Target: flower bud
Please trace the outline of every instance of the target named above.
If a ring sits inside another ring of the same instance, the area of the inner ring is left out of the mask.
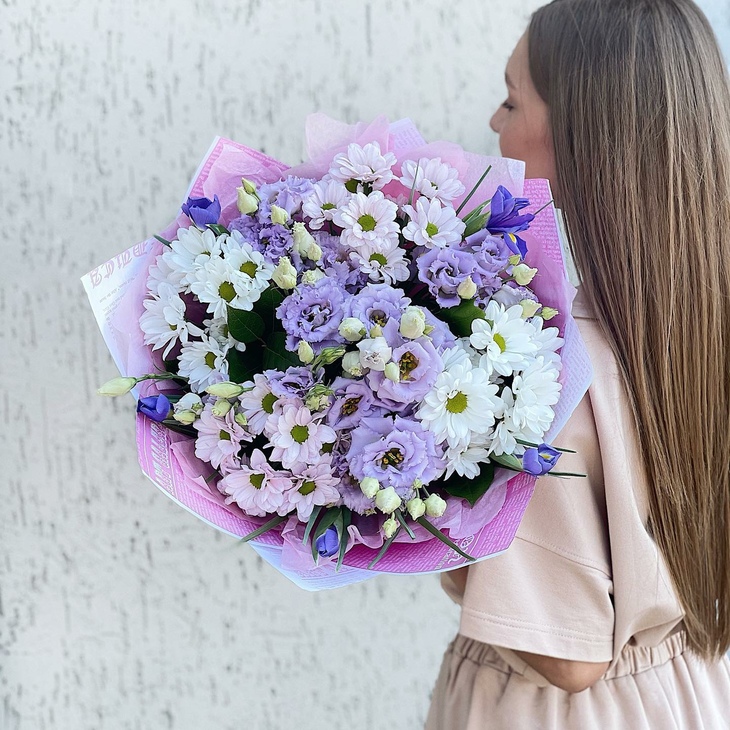
[[[539,303],[529,299],[522,299],[519,303],[522,308],[522,317],[527,319],[534,316],[540,307],[541,306]]]
[[[390,514],[396,510],[401,505],[402,501],[400,497],[392,486],[380,490],[375,496],[376,507],[385,514]]]
[[[356,342],[362,339],[366,332],[365,327],[361,321],[354,317],[346,317],[340,324],[338,330],[339,334],[345,339],[350,342]]]
[[[243,412],[237,412],[234,418],[235,421],[239,426],[244,427],[248,425],[248,421],[247,418]]]
[[[559,313],[558,310],[551,307],[543,307],[540,315],[543,320],[547,321],[555,317]]]
[[[174,411],[181,411],[190,410],[198,416],[204,410],[204,405],[200,396],[194,393],[187,393],[174,404]]]
[[[460,298],[466,300],[473,299],[476,295],[478,290],[476,285],[470,276],[467,276],[459,285],[457,288],[457,293]]]
[[[306,253],[306,257],[315,262],[318,262],[322,257],[322,250],[318,243],[313,240],[307,249]]]
[[[256,185],[251,181],[242,176],[241,181],[243,189],[249,194],[254,195],[258,195]]]
[[[425,510],[426,514],[431,517],[440,517],[444,514],[447,505],[446,501],[436,494],[432,494],[424,501]]]
[[[196,420],[198,416],[193,410],[182,410],[178,411],[175,411],[173,415],[173,419],[184,425],[192,425]]]
[[[279,258],[279,262],[272,275],[273,280],[276,285],[285,290],[294,288],[297,283],[297,271],[288,257],[284,256]]]
[[[316,384],[309,391],[305,399],[305,404],[310,411],[319,411],[329,406],[329,401],[330,397],[333,393],[332,389],[322,384]]]
[[[522,259],[521,255],[519,254],[515,254],[511,256],[508,259],[509,264],[513,266],[516,266],[521,263]]]
[[[209,385],[205,390],[209,394],[221,398],[233,398],[239,396],[244,392],[244,388],[240,385],[229,381],[227,381]]]
[[[383,523],[382,528],[384,536],[389,539],[396,533],[399,525],[398,521],[392,516]]]
[[[377,479],[373,477],[365,477],[360,483],[360,488],[363,494],[367,497],[371,499],[375,497],[380,490],[380,485]]]
[[[346,349],[344,345],[337,345],[323,348],[317,357],[318,364],[326,366],[332,364],[343,357],[345,355]]]
[[[316,268],[310,270],[304,271],[301,278],[303,284],[314,284],[321,279],[326,277],[326,274],[320,269]]]
[[[240,187],[236,189],[237,191],[237,205],[239,212],[243,215],[247,215],[255,213],[258,209],[259,205],[259,200],[255,195],[248,192],[242,187]]]
[[[310,344],[303,340],[301,340],[297,348],[297,354],[300,360],[304,364],[308,364],[312,362],[314,358],[314,352]]]
[[[219,398],[212,407],[211,411],[214,416],[221,418],[225,417],[227,413],[231,410],[232,405],[228,400],[224,398]]]
[[[402,336],[411,339],[416,339],[424,334],[426,326],[426,320],[425,313],[422,308],[415,306],[408,306],[403,313],[401,317],[399,331]]]
[[[383,333],[382,327],[381,326],[376,324],[370,329],[369,335],[371,338],[382,337]]]
[[[112,397],[123,395],[131,391],[131,389],[137,384],[137,379],[133,377],[116,377],[106,382],[97,390],[97,394]]]
[[[344,355],[342,362],[343,370],[350,375],[355,377],[359,377],[363,375],[364,370],[360,362],[360,356],[359,352],[349,352]]]
[[[410,516],[414,521],[424,515],[426,511],[425,502],[420,497],[415,497],[407,502],[406,507]]]
[[[295,247],[303,257],[308,258],[314,261],[321,259],[322,254],[322,250],[304,224],[299,221],[293,224],[292,233]]]
[[[392,361],[387,363],[385,367],[384,372],[385,377],[395,383],[400,382],[400,369],[397,363]]]
[[[288,212],[284,209],[280,207],[275,205],[271,205],[271,220],[273,224],[284,225],[288,222],[289,218]]]
[[[512,275],[515,281],[521,286],[525,286],[531,282],[538,270],[536,268],[532,268],[523,263],[521,263],[513,267],[512,271]]]

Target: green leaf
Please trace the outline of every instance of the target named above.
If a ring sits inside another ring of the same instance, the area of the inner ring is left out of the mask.
[[[284,521],[288,519],[288,516],[281,516],[277,515],[260,527],[250,533],[241,539],[240,542],[247,542],[264,533],[272,529]]]
[[[372,568],[384,555],[395,539],[398,535],[400,531],[400,525],[395,533],[389,538],[385,541],[381,549],[378,554],[368,565],[368,569],[372,569]]]
[[[524,471],[520,460],[516,457],[510,454],[505,454],[497,456],[491,453],[489,457],[491,461],[495,462],[508,469],[520,472]]]
[[[311,540],[312,554],[316,563],[319,555],[318,554],[316,544],[317,539],[331,526],[332,526],[341,514],[341,509],[336,507],[327,510],[312,534]]]
[[[168,247],[171,247],[171,242],[164,238],[160,236],[155,234],[154,237],[156,239],[164,245]]]
[[[301,363],[297,355],[288,351],[286,347],[286,333],[282,332],[272,332],[266,340],[266,346],[264,352],[263,361],[264,369],[275,369],[284,370],[291,366],[300,366]]]
[[[454,474],[441,485],[450,495],[466,499],[472,507],[484,495],[491,485],[494,478],[495,468],[493,463],[481,463],[479,474],[473,479]]]
[[[245,352],[241,352],[233,348],[229,349],[226,359],[229,365],[228,372],[229,381],[239,384],[253,379],[253,376],[263,370],[262,358],[263,347],[253,345],[248,347]]]
[[[476,233],[484,228],[490,215],[488,214],[482,214],[476,216],[469,221],[466,226],[463,235],[464,239],[465,238]]]
[[[472,330],[471,325],[474,320],[486,318],[484,311],[475,304],[473,300],[463,300],[460,304],[455,307],[442,309],[435,314],[450,326],[452,332],[459,337],[466,337],[472,334]]]
[[[218,224],[208,224],[208,228],[214,232],[218,236],[225,234],[230,234],[230,232],[225,226]]]
[[[351,521],[351,510],[343,506],[342,511],[341,529],[338,530],[340,546],[336,570],[339,570],[342,564],[346,550],[348,538],[348,534],[347,529]]]
[[[394,513],[400,524],[406,531],[411,539],[415,541],[415,535],[411,529],[408,525],[406,521],[405,515],[404,515],[399,508]]]
[[[303,543],[306,543],[310,533],[315,523],[318,516],[322,509],[321,505],[316,505],[314,507],[307,524],[304,534],[303,539]]]
[[[436,537],[446,544],[459,554],[469,560],[474,561],[474,557],[469,555],[463,551],[444,534],[428,521],[425,517],[421,517],[416,521],[420,524]]]
[[[228,315],[227,320],[230,335],[241,343],[250,343],[261,339],[265,329],[263,320],[256,312],[241,310],[228,306],[227,311]]]
[[[486,177],[492,168],[492,165],[489,165],[485,171],[471,191],[464,200],[456,211],[457,217],[461,211],[474,194]]]

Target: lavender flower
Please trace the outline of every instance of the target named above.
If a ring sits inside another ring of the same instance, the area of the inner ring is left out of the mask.
[[[315,378],[310,368],[304,367],[288,367],[286,371],[272,370],[266,370],[263,374],[267,380],[272,393],[277,397],[294,398],[298,398],[303,400],[307,393],[315,384]]]
[[[152,420],[160,422],[166,419],[170,412],[171,408],[171,404],[168,398],[163,393],[158,395],[140,398],[137,404],[137,412],[141,413]]]
[[[384,326],[391,317],[399,321],[402,313],[410,305],[411,300],[403,295],[402,291],[383,283],[378,284],[368,284],[357,294],[351,299],[348,316],[357,318],[364,323],[369,330],[372,325]]]
[[[258,192],[270,215],[270,205],[273,204],[286,210],[290,217],[300,211],[304,200],[314,193],[313,183],[310,179],[289,176],[283,180],[268,184],[260,185]]]
[[[361,515],[368,514],[375,510],[375,500],[365,496],[359,486],[350,476],[342,479],[338,487],[341,496],[341,500],[344,505],[354,512]]]
[[[349,306],[350,296],[338,282],[325,278],[312,285],[301,286],[285,299],[277,310],[277,314],[287,335],[287,348],[294,352],[301,340],[306,340],[317,354],[325,347],[344,343],[344,339],[339,335],[338,328]]]
[[[277,224],[272,224],[270,221],[259,228],[259,240],[258,245],[253,245],[267,260],[278,265],[279,258],[283,256],[288,256],[292,259],[294,254],[293,247],[293,238],[289,229],[284,226]]]
[[[380,416],[384,411],[381,404],[377,402],[370,387],[363,380],[355,380],[339,377],[331,384],[335,394],[335,399],[327,415],[327,423],[336,430],[355,428],[362,418],[368,416]]]
[[[562,453],[544,443],[536,448],[529,448],[525,450],[522,459],[522,465],[524,471],[535,476],[539,476],[549,472],[554,468]]]
[[[183,213],[189,217],[198,228],[204,229],[210,224],[217,224],[219,220],[221,212],[221,205],[218,197],[216,194],[212,201],[206,197],[198,198],[188,198],[181,208]]]
[[[440,306],[445,308],[457,306],[461,300],[457,293],[458,286],[476,270],[473,255],[458,249],[447,248],[441,249],[435,248],[427,251],[417,259],[418,277],[421,281],[427,284],[430,292]]]
[[[404,501],[412,496],[414,482],[417,478],[426,484],[444,473],[445,465],[442,452],[435,444],[433,434],[423,428],[420,422],[396,416],[393,420],[387,417],[362,419],[361,425],[352,432],[352,443],[348,456],[351,472],[359,481],[366,477],[373,477],[385,486],[392,486]]]

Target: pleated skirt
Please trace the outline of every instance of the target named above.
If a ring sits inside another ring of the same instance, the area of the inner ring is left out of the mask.
[[[539,674],[528,668],[511,652],[459,635],[448,645],[432,696],[425,730],[482,730],[487,729],[538,730],[727,730],[730,726],[730,662],[727,657],[714,664],[705,663],[685,649],[685,635],[679,632],[655,647],[627,647],[601,680],[581,693],[569,693],[547,683]]]

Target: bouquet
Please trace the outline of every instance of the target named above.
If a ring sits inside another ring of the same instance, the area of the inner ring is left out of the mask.
[[[105,395],[136,392],[142,468],[167,492],[176,492],[176,481],[236,522],[235,535],[259,547],[267,559],[308,587],[347,583],[380,572],[431,572],[498,553],[513,536],[536,477],[553,470],[561,453],[546,442],[558,410],[563,423],[588,385],[578,375],[567,379],[566,342],[581,363],[581,346],[569,315],[571,290],[559,261],[531,229],[538,215],[555,220],[547,199],[537,210],[522,193],[521,167],[513,161],[479,158],[449,144],[426,145],[410,123],[338,126],[320,116],[310,120],[310,162],[292,170],[227,140],[217,140],[194,181],[176,222],[135,252],[145,263],[127,280],[126,307],[114,307],[117,329],[129,339],[122,375],[99,389]],[[510,488],[521,495],[505,536],[497,518],[507,505]],[[193,510],[223,530],[232,525],[203,510]],[[90,292],[101,275],[97,269],[85,278]]]

